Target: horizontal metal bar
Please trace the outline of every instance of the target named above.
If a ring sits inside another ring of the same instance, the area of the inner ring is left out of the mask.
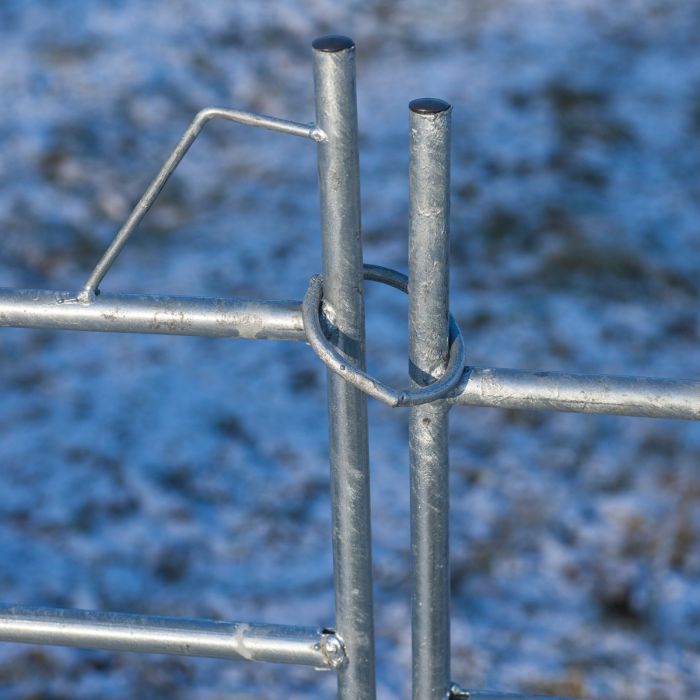
[[[564,373],[503,369],[466,368],[460,385],[449,400],[452,404],[517,409],[548,410],[570,412],[691,420],[700,420],[700,382],[696,381],[598,375],[584,375]]]
[[[321,669],[338,667],[342,662],[344,657],[342,644],[333,633],[316,628],[147,616],[119,613],[16,606],[0,606],[0,641],[17,643],[40,644],[144,653],[152,653],[306,665]]]
[[[193,298],[172,296],[101,294],[90,304],[76,303],[74,294],[60,291],[0,288],[0,326],[94,331],[125,332],[177,335],[305,341],[305,336],[299,302]]]
[[[465,700],[553,700],[576,700],[573,698],[556,697],[548,695],[540,695],[513,693],[505,693],[493,691],[466,691]]]

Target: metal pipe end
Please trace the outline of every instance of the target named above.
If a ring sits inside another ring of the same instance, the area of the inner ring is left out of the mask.
[[[317,143],[323,143],[328,141],[328,137],[326,133],[318,126],[314,126],[314,127],[311,133],[311,138]]]
[[[327,35],[315,39],[312,43],[312,47],[317,51],[328,53],[334,53],[346,50],[354,49],[355,45],[353,40],[347,36],[339,35]]]
[[[433,115],[450,110],[452,106],[446,101],[436,98],[420,98],[412,100],[409,104],[409,109],[416,114],[427,115]]]
[[[345,665],[348,659],[344,642],[335,630],[326,627],[322,632],[320,643],[320,650],[324,657],[327,663],[327,667],[331,669],[338,669]]]

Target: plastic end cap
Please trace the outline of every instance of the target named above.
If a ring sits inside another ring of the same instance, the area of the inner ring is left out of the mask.
[[[353,40],[347,36],[339,35],[328,35],[317,38],[312,42],[312,46],[315,50],[327,53],[333,53],[354,48],[355,45]]]
[[[443,100],[435,98],[420,98],[414,100],[409,103],[409,109],[416,114],[431,115],[438,114],[448,110],[452,107],[449,103]]]

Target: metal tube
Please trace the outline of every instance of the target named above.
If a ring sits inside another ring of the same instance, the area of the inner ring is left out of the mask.
[[[317,145],[321,199],[321,219],[325,289],[324,309],[332,327],[331,337],[341,353],[363,370],[365,345],[363,275],[360,221],[360,201],[354,43],[348,37],[328,36],[313,41],[317,125],[328,138]],[[339,697],[343,700],[373,700],[375,696],[374,646],[367,404],[367,396],[329,370],[328,376],[329,443],[330,449],[336,627],[347,648],[348,662],[339,672]]]
[[[369,396],[376,398],[393,407],[402,406],[414,406],[434,402],[449,396],[463,378],[465,356],[462,335],[453,317],[449,317],[449,336],[450,343],[449,358],[443,375],[440,379],[425,386],[420,386],[407,389],[395,389],[351,364],[335,347],[325,335],[320,315],[323,298],[323,276],[316,275],[311,278],[309,286],[302,303],[302,317],[308,342],[318,357],[331,370],[358,388]],[[364,265],[364,278],[392,286],[408,294],[408,277],[394,270],[374,265]]]
[[[507,369],[466,368],[461,384],[448,401],[452,404],[517,409],[542,410],[673,419],[700,420],[700,381],[600,375],[587,375]]]
[[[492,691],[474,691],[470,690],[465,692],[464,696],[465,700],[577,700],[573,698],[556,697],[549,695],[536,695],[525,693],[515,693]],[[463,696],[455,695],[455,700]]]
[[[285,301],[264,301],[229,299],[209,299],[167,296],[112,294],[100,294],[91,305],[67,301],[72,296],[70,292],[22,289],[0,289],[0,326],[95,331],[144,333],[175,335],[305,341],[305,336],[299,302]]]
[[[158,295],[100,294],[91,305],[70,301],[73,293],[66,291],[0,288],[0,327],[45,328],[68,330],[299,341],[306,341],[300,302],[197,298]],[[449,399],[450,405],[462,405],[675,419],[700,420],[700,381],[641,377],[578,374],[474,367],[465,369],[461,383]]]
[[[308,125],[244,111],[216,108],[211,107],[202,110],[197,114],[157,174],[131,212],[126,221],[118,232],[86,281],[79,295],[79,299],[84,302],[93,302],[101,282],[136,228],[149,210],[172,174],[208,122],[214,119],[222,119],[253,127],[257,127],[311,139],[318,142],[322,141],[326,136],[314,125]]]
[[[7,642],[40,644],[146,653],[153,653],[306,665],[318,668],[333,668],[342,662],[342,649],[333,633],[314,628],[135,615],[133,614],[16,606],[0,606],[0,640]]]
[[[409,112],[409,372],[414,386],[422,386],[439,378],[447,367],[449,348],[449,269],[450,105],[442,100],[420,99],[411,102]],[[450,626],[448,404],[439,402],[411,408],[409,423],[409,439],[411,482],[411,534],[413,565],[412,616],[413,670],[413,700],[445,700],[450,688]]]

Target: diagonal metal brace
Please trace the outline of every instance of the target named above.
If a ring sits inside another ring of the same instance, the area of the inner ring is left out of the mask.
[[[75,300],[85,304],[91,303],[99,292],[99,285],[124,247],[133,232],[149,210],[172,174],[208,122],[215,119],[221,119],[237,123],[310,139],[318,143],[324,141],[326,137],[323,131],[313,124],[304,124],[245,111],[209,107],[200,111],[185,132],[154,179],[146,190],[88,278]]]

